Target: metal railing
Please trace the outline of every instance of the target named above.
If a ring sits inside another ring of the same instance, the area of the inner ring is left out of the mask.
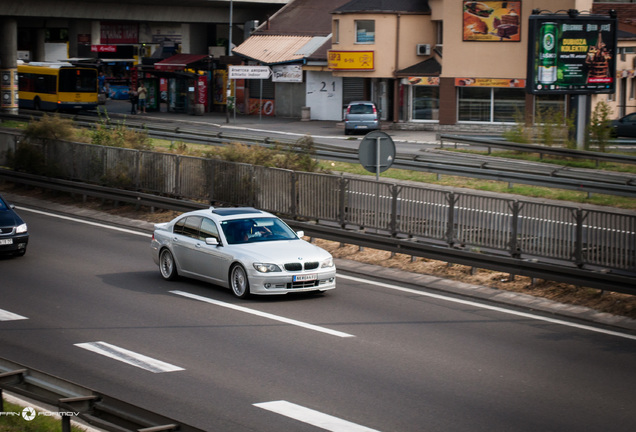
[[[27,368],[19,364],[0,358],[0,411],[4,412],[2,394],[3,390],[8,391],[57,408],[61,418],[62,432],[71,432],[71,419],[77,417],[96,427],[107,431],[120,432],[130,431],[143,432],[202,432],[204,431],[109,396],[34,369]]]
[[[335,223],[342,228],[378,233],[396,238],[407,237],[415,240],[440,242],[447,247],[502,253],[515,258],[564,260],[579,267],[602,268],[636,272],[636,214],[632,212],[608,211],[517,200],[493,196],[443,191],[428,187],[336,175],[299,172],[188,156],[66,142],[45,142],[39,146],[49,177],[113,186],[123,189],[197,201],[255,206],[293,219],[306,219],[324,223]]]
[[[561,166],[468,154],[429,150],[416,156],[397,154],[392,168],[435,173],[439,175],[449,175],[507,182],[511,184],[524,184],[601,194],[636,197],[636,175],[612,171],[594,171]],[[232,142],[242,142],[266,146],[281,144],[293,147],[297,140],[278,136],[274,139],[250,133],[226,132],[212,132],[203,128],[196,129],[192,125],[169,127],[157,123],[152,118],[147,118],[142,121],[127,118],[125,127],[145,132],[152,137],[208,145],[222,146]],[[441,145],[449,141],[481,146],[506,148],[513,150],[595,160],[597,164],[601,160],[632,164],[636,158],[629,156],[574,150],[524,144],[509,143],[499,140],[492,140],[445,134],[440,136]],[[323,143],[315,143],[315,157],[322,159],[358,163],[357,149]],[[94,116],[65,115],[73,120],[77,126],[92,127],[101,120]],[[31,116],[19,115],[10,118],[28,120]],[[102,119],[108,125],[119,125],[117,121]],[[32,115],[42,115],[38,111]],[[10,117],[0,115],[0,119]]]

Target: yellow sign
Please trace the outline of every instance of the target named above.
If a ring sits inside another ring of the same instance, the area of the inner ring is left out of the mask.
[[[374,70],[374,51],[332,51],[330,50],[328,54],[328,68],[334,70]]]
[[[521,88],[525,88],[526,83],[526,79],[509,79],[479,78],[455,78],[455,86],[462,87],[504,87]]]

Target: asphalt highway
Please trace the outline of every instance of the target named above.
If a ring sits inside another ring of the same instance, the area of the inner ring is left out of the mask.
[[[63,216],[22,205],[18,208],[29,224],[31,242],[24,258],[0,258],[0,357],[38,369],[205,430],[214,431],[370,431],[623,431],[636,429],[633,407],[636,403],[636,337],[633,332],[443,292],[400,276],[390,280],[380,273],[340,270],[337,289],[324,295],[300,295],[237,300],[224,288],[188,280],[164,282],[150,257],[148,231],[127,228],[81,216]]]

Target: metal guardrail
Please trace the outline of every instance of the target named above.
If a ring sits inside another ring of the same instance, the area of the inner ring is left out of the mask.
[[[71,432],[71,419],[77,417],[96,427],[107,431],[118,432],[205,432],[199,429],[117,399],[34,369],[0,358],[0,411],[4,411],[1,391],[5,390],[57,408],[60,415],[63,432]]]
[[[350,226],[346,230],[338,221],[338,211],[331,206],[322,209],[321,217],[332,214],[332,221],[308,221],[302,214],[311,212],[311,200],[295,210],[298,217],[289,217],[289,213],[281,215],[289,225],[296,229],[305,231],[308,236],[434,259],[481,268],[506,272],[510,274],[557,281],[634,295],[636,291],[636,273],[632,272],[623,273],[600,268],[581,268],[572,260],[511,256],[505,251],[511,247],[516,249],[519,245],[515,243],[510,245],[503,241],[505,250],[497,250],[496,243],[489,248],[485,247],[478,250],[455,243],[450,245],[443,241],[407,235],[393,235],[390,231],[378,230],[374,232],[354,228]],[[182,211],[207,208],[208,204],[110,188],[87,184],[47,178],[0,169],[0,177],[12,182],[116,201]],[[448,235],[445,224],[440,224],[438,236],[442,238]],[[532,241],[532,235],[524,235],[518,241]],[[365,212],[363,218],[373,219],[377,215]],[[478,231],[469,230],[469,235],[479,235]],[[535,227],[527,226],[528,231],[534,231]],[[271,206],[265,206],[272,212]],[[457,222],[462,224],[461,217]],[[320,190],[315,191],[320,196]],[[545,251],[548,255],[552,251]]]
[[[483,156],[435,151],[427,151],[415,157],[411,155],[397,154],[392,168],[435,173],[441,175],[448,175],[506,182],[510,184],[526,184],[544,187],[571,190],[582,192],[631,197],[636,197],[636,175],[609,171],[593,171],[538,163],[524,162],[500,158],[488,158]],[[189,142],[198,144],[222,146],[232,142],[242,142],[268,146],[278,143],[293,147],[297,140],[283,137],[273,138],[235,132],[212,132],[184,127],[168,127],[149,123],[150,119],[144,121],[126,119],[125,127],[145,131],[150,137]],[[443,148],[444,140],[476,145],[507,148],[512,150],[560,155],[569,157],[611,161],[623,163],[634,163],[636,157],[509,143],[501,141],[443,134],[439,136]],[[315,143],[315,158],[354,163],[359,163],[357,150],[324,143]],[[111,119],[99,119],[94,116],[62,115],[73,119],[78,126],[91,127],[96,123],[102,121],[112,126],[122,123]],[[32,116],[23,114],[15,116],[0,115],[0,118],[8,118],[30,120]]]
[[[490,153],[492,148],[500,148],[512,151],[517,151],[529,153],[537,153],[541,155],[547,154],[556,156],[580,159],[592,160],[598,162],[602,161],[629,164],[636,164],[636,157],[628,155],[605,153],[579,150],[555,147],[540,146],[531,144],[515,143],[502,140],[496,140],[492,139],[471,137],[462,135],[448,134],[440,134],[439,139],[442,149],[447,142],[466,144],[483,147],[487,147]]]

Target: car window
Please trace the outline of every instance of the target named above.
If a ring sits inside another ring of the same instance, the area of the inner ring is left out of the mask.
[[[248,218],[244,219],[225,221],[221,223],[221,228],[229,244],[236,244],[269,241],[298,239],[295,232],[288,227],[283,221],[277,218]]]
[[[198,216],[190,216],[186,218],[185,224],[183,230],[183,235],[193,238],[198,239],[199,237],[199,228],[201,224],[202,217]]]
[[[199,234],[199,239],[204,240],[207,238],[214,238],[220,241],[219,233],[217,228],[214,222],[207,218],[203,218],[201,224]]]
[[[183,234],[184,230],[185,222],[187,218],[183,217],[185,218],[183,218],[176,222],[173,228],[173,233],[178,234]]]
[[[373,108],[371,105],[365,104],[359,104],[355,105],[351,105],[350,111],[350,114],[373,114]]]

